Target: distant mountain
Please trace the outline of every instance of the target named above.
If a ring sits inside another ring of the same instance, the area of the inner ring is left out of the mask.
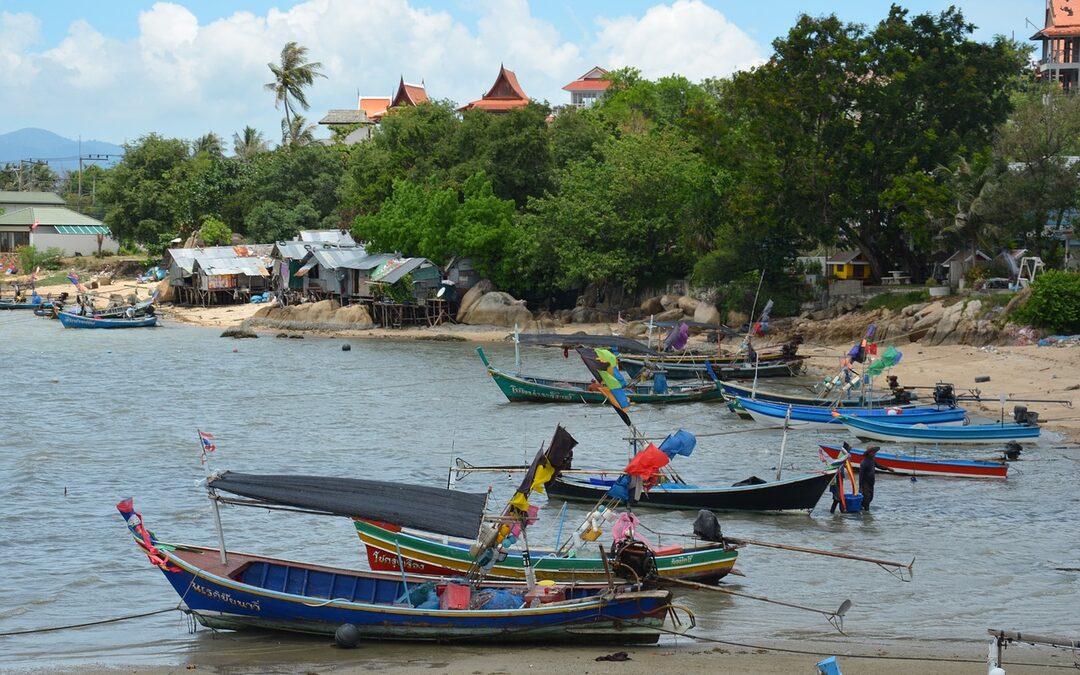
[[[48,130],[33,128],[25,128],[0,135],[0,165],[25,159],[46,160],[51,168],[58,173],[79,168],[80,141],[65,138]],[[81,152],[83,156],[98,154],[109,154],[118,155],[123,153],[123,148],[111,143],[93,140],[84,140],[81,144]],[[120,157],[112,157],[108,161],[93,162],[102,166],[112,166]]]

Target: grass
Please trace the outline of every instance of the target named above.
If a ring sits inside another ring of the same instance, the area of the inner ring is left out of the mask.
[[[873,297],[862,306],[862,311],[870,311],[878,309],[885,308],[898,312],[910,305],[925,302],[929,300],[929,292],[924,289],[899,293],[882,293]]]

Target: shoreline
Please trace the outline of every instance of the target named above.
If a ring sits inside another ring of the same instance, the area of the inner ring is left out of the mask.
[[[846,675],[870,674],[897,675],[913,672],[957,675],[984,671],[989,641],[959,643],[907,643],[859,642],[856,649],[838,640],[778,641],[755,645],[718,644],[714,646],[690,640],[652,646],[586,645],[491,645],[373,642],[348,651],[334,646],[332,638],[287,639],[268,652],[265,633],[217,633],[211,636],[204,632],[206,639],[214,642],[204,650],[198,644],[173,664],[107,663],[86,663],[47,668],[48,672],[97,673],[104,675],[135,672],[162,675],[175,672],[247,674],[271,670],[287,672],[330,672],[350,674],[374,671],[392,673],[429,672],[475,674],[553,670],[582,673],[619,673],[629,675],[652,675],[658,672],[776,674],[813,672],[816,662],[833,655]],[[1067,651],[1012,644],[1003,654],[1004,666],[1009,674],[1060,672],[1076,670]],[[630,659],[613,663],[596,659],[624,651]],[[31,668],[17,672],[42,673],[46,668]]]

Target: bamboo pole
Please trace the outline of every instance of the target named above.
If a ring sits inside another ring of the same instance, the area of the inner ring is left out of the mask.
[[[792,551],[871,563],[881,566],[894,568],[911,572],[914,564],[914,557],[909,564],[858,555],[800,546],[725,536],[726,541],[739,545],[752,545]]]
[[[720,587],[683,579],[665,579],[664,583],[676,584],[685,587],[718,592],[733,596],[746,598],[787,607],[820,614],[828,618],[831,622],[835,619],[841,620],[851,605],[850,600],[845,600],[836,611],[831,611],[797,604]],[[838,630],[842,631],[842,626],[838,626]]]
[[[1013,631],[1009,631],[988,629],[988,634],[1001,639],[1032,644],[1074,649],[1080,649],[1080,639],[1038,635]]]

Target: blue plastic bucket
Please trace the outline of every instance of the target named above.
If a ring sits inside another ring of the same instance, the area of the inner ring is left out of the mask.
[[[863,494],[849,494],[845,493],[844,498],[844,503],[845,505],[844,512],[850,512],[852,513],[862,511],[863,498]]]

